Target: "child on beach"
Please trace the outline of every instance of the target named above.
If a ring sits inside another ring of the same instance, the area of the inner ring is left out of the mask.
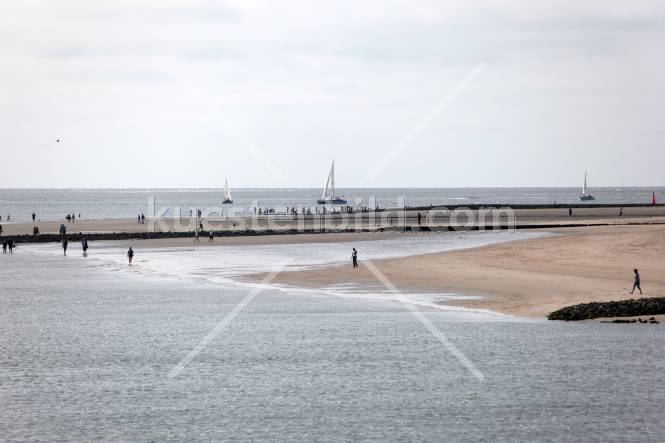
[[[633,287],[630,293],[630,294],[634,294],[633,293],[636,288],[639,290],[640,294],[642,294],[640,277],[639,273],[637,269],[634,269],[634,282]]]

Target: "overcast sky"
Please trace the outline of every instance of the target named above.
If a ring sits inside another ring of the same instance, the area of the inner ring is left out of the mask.
[[[271,1],[70,0],[4,1],[0,7],[0,126],[2,130],[0,187],[221,187],[226,175],[234,187],[288,187],[321,186],[334,156],[338,187],[579,186],[586,168],[593,186],[663,185],[665,158],[665,2],[661,1]],[[410,141],[373,179],[367,176],[406,136]],[[460,92],[445,106],[452,92]]]

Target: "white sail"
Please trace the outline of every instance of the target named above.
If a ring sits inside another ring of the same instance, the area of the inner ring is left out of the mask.
[[[225,180],[224,199],[227,201],[231,201],[232,199],[230,190],[228,186],[228,181],[226,178]]]
[[[334,158],[332,161],[331,172],[330,171],[331,180],[331,187],[332,189],[331,198],[334,198],[335,196],[335,185],[334,166]]]
[[[326,199],[331,180],[331,178],[333,175],[333,169],[331,169],[324,185],[322,194],[321,199],[324,200]]]
[[[583,201],[589,201],[594,200],[596,199],[592,195],[588,193],[587,184],[587,171],[585,171],[584,181],[582,189],[582,193],[580,196],[580,200]]]
[[[585,171],[584,184],[583,183],[582,193],[583,197],[585,195],[587,195],[587,171]]]
[[[323,189],[321,198],[318,201],[319,204],[324,204],[328,201],[332,204],[346,204],[346,200],[343,198],[335,195],[335,173],[334,160],[333,158],[330,171],[328,175]]]

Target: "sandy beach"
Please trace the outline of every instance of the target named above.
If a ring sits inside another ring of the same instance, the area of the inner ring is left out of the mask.
[[[554,230],[557,236],[553,237],[504,243],[481,248],[376,261],[375,265],[399,288],[405,291],[424,291],[482,296],[477,300],[449,302],[464,307],[490,310],[515,316],[542,317],[559,308],[578,303],[638,298],[638,294],[630,295],[633,267],[641,271],[644,297],[662,295],[665,291],[665,226],[612,226],[562,229]],[[283,273],[275,279],[276,283],[313,288],[329,286],[343,282],[362,286],[376,286],[376,279],[362,263],[362,251],[360,251],[360,269],[354,270],[349,266]],[[252,277],[259,280],[261,274]]]
[[[317,215],[304,217],[277,215],[255,217],[243,216],[215,218],[204,218],[201,222],[205,231],[211,230],[221,232],[239,232],[248,229],[259,231],[270,229],[274,231],[298,229],[320,230],[322,227],[329,231],[348,229],[400,229],[406,226],[418,230],[418,213],[422,215],[422,224],[434,228],[450,226],[468,227],[469,216],[475,217],[475,225],[492,229],[494,221],[492,212],[458,209],[452,211],[437,208],[426,211],[380,211],[373,214],[329,214],[323,219]],[[573,209],[573,216],[569,215],[568,208],[562,207],[552,208],[512,209],[509,213],[497,210],[494,214],[504,214],[495,220],[505,228],[513,223],[517,226],[585,225],[665,223],[665,205],[633,207],[596,207],[592,206]],[[0,220],[3,229],[2,235],[31,235],[34,226],[38,227],[41,234],[57,234],[61,224],[65,224],[68,234],[77,233],[96,233],[100,234],[121,233],[170,232],[193,232],[198,228],[196,218],[185,217],[181,219],[159,219],[154,225],[149,218],[142,224],[137,223],[137,219],[78,219],[73,223],[68,223],[64,220],[39,220],[35,222],[8,223]],[[507,217],[510,213],[515,217]],[[623,215],[618,215],[622,209]]]
[[[589,208],[572,217],[558,209],[524,210],[518,211],[517,226],[532,223],[530,231],[554,233],[553,237],[515,241],[472,249],[378,260],[374,263],[397,287],[406,292],[457,293],[480,298],[446,302],[469,308],[488,310],[511,315],[541,318],[553,311],[573,304],[630,298],[633,268],[640,268],[645,296],[665,295],[665,223],[661,214],[663,207],[626,208],[622,217],[616,217],[616,208]],[[211,243],[203,235],[196,248],[227,246],[345,242],[391,239],[400,236],[456,236],[456,232],[402,232],[390,231],[233,236],[217,238]],[[360,249],[360,269],[354,271],[350,265],[281,273],[274,283],[307,288],[322,288],[347,282],[362,290],[377,286],[376,279],[363,264],[363,253]],[[78,220],[67,225],[69,233],[147,232],[150,224],[138,224],[135,220],[111,219],[107,220]],[[96,242],[97,247],[127,245],[138,247],[190,247],[194,244],[191,237]],[[4,235],[24,233],[33,227],[28,223],[4,225]],[[168,230],[193,230],[193,224],[167,224],[161,226]],[[39,222],[43,233],[56,231],[60,222]],[[260,274],[243,278],[259,281],[265,276]],[[541,229],[537,225],[558,225],[564,227]],[[590,226],[566,227],[571,224]]]

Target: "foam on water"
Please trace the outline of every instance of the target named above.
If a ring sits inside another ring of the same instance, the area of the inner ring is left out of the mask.
[[[239,277],[271,271],[286,260],[291,260],[284,270],[289,271],[305,270],[330,266],[340,266],[350,263],[351,248],[355,247],[359,252],[359,260],[376,260],[434,253],[479,247],[497,243],[543,237],[553,234],[538,232],[469,232],[416,234],[407,236],[396,234],[394,238],[348,242],[256,245],[218,245],[211,247],[193,245],[186,247],[143,247],[139,241],[134,246],[135,251],[134,264],[129,267],[126,262],[126,248],[116,243],[92,243],[87,258],[81,256],[77,246],[68,252],[73,259],[94,261],[102,268],[108,271],[137,273],[150,278],[205,282],[224,285],[245,286],[257,285],[241,281]],[[334,286],[321,289],[326,294],[344,298],[382,299],[395,299],[393,295],[377,282],[376,288],[361,288],[341,282]],[[452,310],[467,310],[441,305],[442,301],[458,298],[474,298],[463,294],[409,292],[405,290],[405,297],[409,302],[423,307]],[[40,244],[27,246],[27,251],[38,254],[62,254],[61,250],[57,244]],[[296,288],[277,285],[268,286],[293,292]],[[223,237],[216,240],[223,243]]]

